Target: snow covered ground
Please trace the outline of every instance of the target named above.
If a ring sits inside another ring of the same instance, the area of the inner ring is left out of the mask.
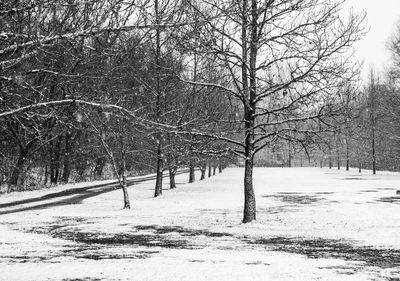
[[[0,280],[206,280],[400,280],[400,196],[395,193],[400,187],[400,175],[396,173],[380,173],[374,176],[367,172],[360,174],[355,171],[348,172],[325,168],[255,168],[254,181],[257,198],[257,222],[241,225],[243,201],[243,168],[230,168],[211,178],[187,185],[187,174],[177,176],[177,190],[165,190],[162,198],[153,198],[154,180],[129,187],[132,210],[122,210],[122,192],[117,190],[106,193],[87,192],[81,196],[74,194],[54,198],[45,195],[79,186],[67,185],[55,189],[0,195]]]

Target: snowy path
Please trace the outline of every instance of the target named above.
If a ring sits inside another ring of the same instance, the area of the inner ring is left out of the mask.
[[[255,170],[255,186],[257,198],[258,222],[241,225],[243,199],[242,182],[243,170],[238,168],[226,169],[222,174],[191,184],[186,184],[187,175],[177,176],[178,189],[174,190],[165,190],[163,198],[152,198],[154,182],[146,182],[129,187],[133,208],[129,210],[122,210],[122,192],[118,190],[76,201],[13,212],[15,206],[4,207],[11,202],[44,196],[51,191],[38,191],[0,196],[0,262],[0,280],[356,280],[400,280],[400,196],[395,195],[396,189],[400,189],[400,174],[382,173],[375,176],[368,174],[315,168],[269,169],[260,168]]]

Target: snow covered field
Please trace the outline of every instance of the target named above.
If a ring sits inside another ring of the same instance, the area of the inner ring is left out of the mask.
[[[380,173],[374,177],[367,172],[360,174],[355,171],[348,172],[325,168],[255,168],[254,179],[258,213],[257,223],[241,224],[243,200],[243,170],[239,168],[230,168],[211,178],[187,185],[187,175],[178,175],[176,190],[165,190],[162,198],[152,198],[154,181],[139,184],[129,188],[132,210],[121,210],[123,193],[119,190],[101,194],[94,192],[78,197],[74,194],[54,198],[42,196],[78,186],[61,186],[56,189],[0,195],[0,280],[283,280],[400,280],[400,196],[395,193],[400,187],[400,175],[395,173]]]

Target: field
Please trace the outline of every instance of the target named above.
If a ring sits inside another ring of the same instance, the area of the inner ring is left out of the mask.
[[[85,185],[65,185],[53,189],[0,195],[0,280],[229,280],[400,280],[400,195],[396,195],[396,190],[400,189],[400,174],[380,171],[375,177],[368,171],[362,173],[324,168],[255,168],[254,182],[257,199],[257,221],[249,224],[242,224],[243,189],[243,168],[228,168],[220,174],[191,184],[187,183],[187,173],[177,176],[177,190],[165,190],[162,198],[152,198],[154,180],[129,187],[132,210],[122,210],[122,193],[119,189],[108,192],[85,191],[77,194],[72,192],[56,197],[50,194]]]

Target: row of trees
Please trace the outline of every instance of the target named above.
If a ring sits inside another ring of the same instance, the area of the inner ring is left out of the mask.
[[[304,146],[313,142],[324,132],[332,131],[333,119],[344,108],[337,90],[343,88],[343,81],[352,81],[357,74],[349,52],[352,44],[362,36],[364,16],[350,13],[345,19],[341,15],[342,1],[320,0],[280,0],[258,1],[191,0],[179,1],[160,0],[146,1],[98,0],[80,1],[68,0],[8,1],[0,9],[0,86],[2,103],[0,116],[2,171],[1,181],[7,182],[9,191],[21,188],[22,174],[41,175],[44,182],[67,182],[72,176],[83,178],[91,170],[92,175],[101,176],[107,163],[124,191],[125,207],[129,207],[125,176],[132,171],[157,172],[154,196],[162,195],[162,172],[168,169],[171,175],[181,166],[205,168],[207,162],[236,157],[244,162],[244,223],[257,219],[252,176],[255,154],[267,147],[274,148],[286,142]]]
[[[340,114],[331,120],[331,127],[335,129],[320,135],[320,140],[307,147],[310,157],[320,162],[321,166],[326,165],[330,167],[344,168],[348,170],[352,167],[356,167],[361,173],[361,169],[370,169],[374,175],[379,170],[400,171],[399,130],[400,113],[399,109],[400,101],[400,48],[400,29],[398,29],[390,40],[388,45],[392,55],[392,63],[388,65],[384,73],[378,73],[372,68],[364,84],[350,81],[346,81],[338,91],[338,95],[343,106]]]

